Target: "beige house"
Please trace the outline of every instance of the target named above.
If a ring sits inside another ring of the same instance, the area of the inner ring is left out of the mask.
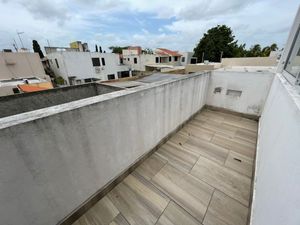
[[[18,93],[13,90],[19,85],[25,83],[27,84],[32,82],[37,83],[51,83],[50,76],[46,75],[42,64],[38,54],[37,53],[23,52],[0,52],[0,96],[13,94],[14,93]]]

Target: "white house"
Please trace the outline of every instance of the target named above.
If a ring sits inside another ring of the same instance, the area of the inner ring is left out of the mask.
[[[97,80],[102,80],[102,81],[132,76],[128,66],[123,65],[118,54],[110,53],[89,52],[75,51],[55,51],[57,52],[52,52],[47,55],[49,62],[51,68],[56,75],[56,76],[60,76],[65,80],[67,84],[71,85],[85,83]]]

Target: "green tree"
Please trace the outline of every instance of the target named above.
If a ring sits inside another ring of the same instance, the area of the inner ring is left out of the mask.
[[[234,55],[234,51],[237,47],[237,41],[234,40],[235,37],[230,27],[228,27],[225,25],[219,25],[217,26],[212,28],[208,30],[200,40],[196,47],[194,49],[194,56],[198,58],[198,60],[203,58],[202,57],[204,53],[204,60],[207,60],[215,62],[219,62],[222,54],[222,57],[233,57]]]
[[[153,50],[149,48],[146,48],[142,50],[142,53],[147,54],[153,54]]]
[[[44,54],[43,53],[41,50],[40,46],[36,40],[34,40],[32,41],[33,45],[33,48],[34,52],[38,53],[41,59],[44,58]]]
[[[122,54],[122,50],[125,49],[129,48],[127,47],[113,46],[109,47],[109,49],[112,50],[112,53]]]
[[[260,45],[258,44],[256,44],[252,46],[247,53],[247,57],[257,57],[262,56],[262,50]]]

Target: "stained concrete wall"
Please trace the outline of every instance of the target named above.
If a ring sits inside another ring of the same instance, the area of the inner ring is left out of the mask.
[[[129,89],[88,98],[23,114],[0,119],[0,211],[1,224],[44,225],[52,225],[58,222],[141,156],[157,145],[161,140],[205,105],[209,74],[197,74],[176,80]]]
[[[213,106],[223,108],[242,113],[251,115],[260,116],[266,99],[271,86],[274,75],[272,72],[265,71],[259,72],[232,71],[213,71],[210,79],[208,91],[207,104]],[[241,95],[239,96],[231,95],[227,92],[228,90],[241,91]],[[216,92],[215,88],[220,88],[222,92]]]
[[[99,84],[95,83],[90,83],[88,84],[79,85],[60,88],[51,89],[43,91],[27,93],[18,94],[14,95],[0,97],[0,118],[39,109],[60,104],[77,100],[107,93],[115,91],[121,90],[121,88],[113,87],[106,85]]]
[[[273,56],[275,57],[251,57],[233,58],[222,58],[222,62],[221,62],[223,67],[242,66],[275,66],[278,64],[277,59],[277,57]]]
[[[281,75],[277,75],[274,80],[262,114],[259,126],[255,183],[254,188],[254,197],[252,209],[252,214],[251,225],[263,225],[267,224],[278,225],[300,225],[300,196],[299,192],[300,188],[300,162],[299,164],[300,155],[300,95]]]

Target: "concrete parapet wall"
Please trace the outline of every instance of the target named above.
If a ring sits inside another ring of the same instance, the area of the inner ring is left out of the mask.
[[[0,212],[1,224],[44,225],[52,225],[57,223],[139,158],[153,148],[165,137],[205,105],[209,77],[209,73],[197,74],[171,81],[100,95],[26,113],[0,119],[0,203]]]

